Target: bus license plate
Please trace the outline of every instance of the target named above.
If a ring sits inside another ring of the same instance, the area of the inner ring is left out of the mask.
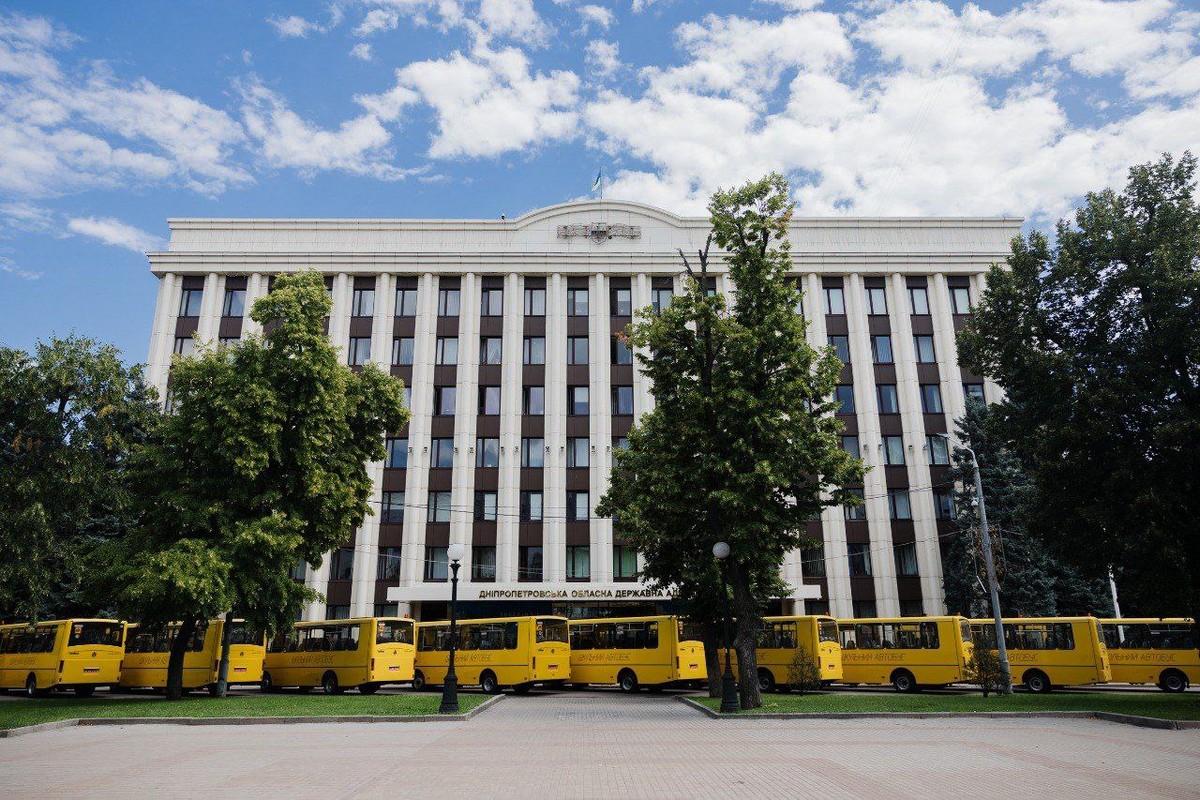
[[[247,667],[235,667],[234,670],[236,672],[241,672],[243,673],[247,671]]]
[[[399,668],[400,669],[398,665],[390,665],[388,668],[389,671],[399,671]]]
[[[98,673],[101,669],[98,667],[85,667],[83,671],[85,674],[90,673]]]
[[[558,665],[556,664],[552,664],[550,665],[549,666],[549,670],[552,671],[556,671]]]

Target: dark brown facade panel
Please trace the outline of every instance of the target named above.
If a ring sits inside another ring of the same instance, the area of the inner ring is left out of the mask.
[[[435,328],[437,336],[442,337],[458,336],[459,326],[459,321],[458,317],[437,317]]]
[[[947,423],[944,415],[940,414],[923,414],[924,426],[925,431],[929,434],[940,433],[948,433]]]
[[[590,432],[590,416],[576,415],[576,416],[566,416],[566,435],[569,437],[577,437],[588,436]]]
[[[919,384],[931,384],[940,382],[940,376],[937,364],[916,364],[916,371]]]
[[[884,384],[896,384],[897,381],[895,364],[873,364],[875,385]]]
[[[218,331],[218,336],[222,338],[235,338],[241,336],[243,321],[243,317],[223,317],[220,321]]]
[[[566,471],[565,488],[569,491],[588,491],[590,483],[590,477],[588,468],[568,468]]]
[[[533,523],[520,523],[518,527],[518,546],[538,546],[542,545],[543,539],[543,528],[542,523],[535,522]]]
[[[566,546],[586,546],[590,544],[590,527],[588,522],[567,522],[565,526],[565,542]]]
[[[175,334],[176,338],[192,336],[198,329],[199,317],[178,317],[176,323]]]
[[[471,546],[497,546],[497,523],[493,522],[475,522],[472,527],[471,536]]]
[[[394,317],[393,333],[396,337],[415,337],[416,317]]]
[[[385,491],[405,491],[406,487],[406,470],[402,469],[384,469],[383,474],[382,489]]]
[[[931,335],[935,332],[931,315],[912,315],[910,318],[911,322],[912,334]]]
[[[379,539],[378,543],[380,547],[401,547],[403,543],[403,525],[397,524],[382,524],[379,529]],[[411,508],[405,513],[415,513]]]
[[[370,337],[372,333],[372,317],[351,317],[349,327],[349,337]]]
[[[848,323],[845,315],[826,315],[826,329],[827,335],[848,335]]]
[[[329,605],[348,605],[351,600],[351,580],[329,580],[326,591],[326,603]],[[360,557],[357,553],[355,557]]]
[[[890,332],[890,317],[882,315],[868,315],[868,331],[870,335],[888,335]]]
[[[446,468],[429,469],[429,485],[428,487],[430,491],[450,491],[452,487],[453,470]]]
[[[544,438],[545,434],[545,420],[543,416],[524,415],[521,421],[521,434],[523,438]]]
[[[870,540],[868,522],[864,520],[845,520],[846,541],[850,543],[868,543]]]
[[[888,488],[907,488],[909,484],[907,467],[903,466],[884,466],[885,478],[885,483]],[[905,453],[909,459],[915,458],[915,452]]]
[[[475,477],[475,489],[482,491],[498,491],[498,476],[499,470],[494,468],[477,468],[474,473]]]
[[[903,423],[901,415],[897,414],[880,414],[879,417],[881,435],[903,435]]]

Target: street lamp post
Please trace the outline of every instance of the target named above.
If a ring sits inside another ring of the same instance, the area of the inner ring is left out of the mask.
[[[729,606],[727,572],[727,559],[730,553],[730,546],[724,541],[716,543],[713,547],[713,554],[720,561],[723,590],[723,625],[725,652],[725,662],[722,683],[722,699],[720,709],[721,713],[731,713],[740,711],[740,704],[737,687],[732,670],[730,651],[731,647]]]
[[[457,641],[457,591],[458,575],[465,548],[461,543],[455,543],[448,546],[447,555],[451,572],[451,582],[452,590],[450,608],[450,643],[448,669],[443,685],[443,692],[439,712],[443,714],[459,712],[457,693],[457,678],[455,670],[455,657]]]

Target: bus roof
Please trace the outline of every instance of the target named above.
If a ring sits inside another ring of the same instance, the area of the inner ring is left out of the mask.
[[[647,615],[643,616],[615,617],[568,619],[570,625],[583,624],[591,624],[617,622],[626,623],[630,622],[661,621],[678,620],[683,618],[674,615]]]
[[[552,620],[566,622],[570,621],[565,617],[550,615],[527,615],[525,616],[519,616],[484,618],[478,618],[462,619],[456,620],[456,624],[489,623],[522,621],[543,620]],[[447,625],[451,624],[449,620],[438,620],[436,621],[421,621],[416,624],[420,626]]]
[[[411,618],[401,617],[359,617],[355,618],[316,620],[295,623],[296,628],[321,626],[343,624],[352,624],[376,621],[404,621],[416,623]]]

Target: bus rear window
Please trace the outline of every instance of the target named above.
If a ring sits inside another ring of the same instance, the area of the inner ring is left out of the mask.
[[[405,621],[379,621],[376,638],[376,644],[388,644],[392,643],[413,644],[413,623]]]
[[[819,642],[838,642],[838,629],[835,620],[823,620],[819,622]]]
[[[230,628],[229,641],[230,645],[262,645],[263,641],[263,637],[261,633],[245,621],[235,621]]]
[[[536,643],[553,642],[568,643],[568,626],[566,620],[558,620],[540,619],[536,621]]]
[[[96,622],[76,622],[71,625],[71,631],[67,646],[120,646],[122,642],[123,630],[124,626],[120,623]]]
[[[964,619],[960,621],[960,632],[963,643],[972,643],[972,631],[968,621]]]

